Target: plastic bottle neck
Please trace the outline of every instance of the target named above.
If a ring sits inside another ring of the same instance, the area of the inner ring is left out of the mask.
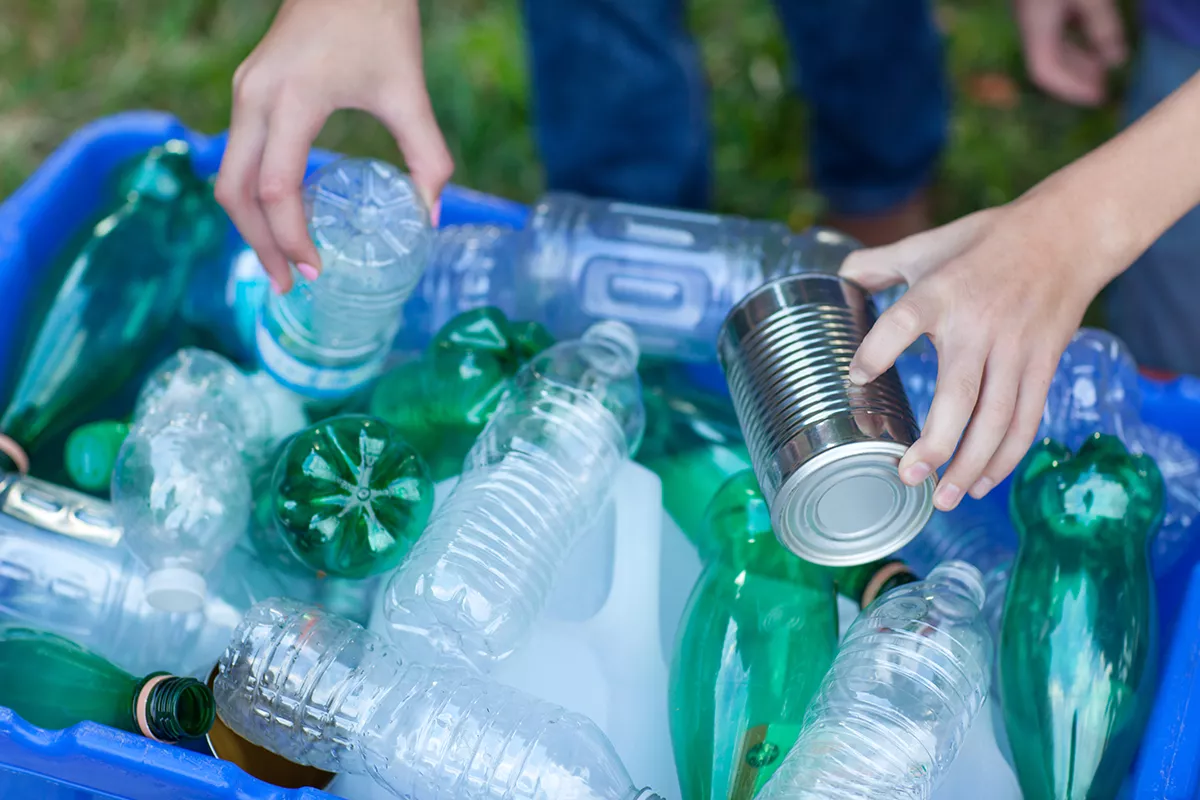
[[[982,609],[986,598],[986,593],[981,572],[972,564],[962,561],[944,561],[936,566],[928,575],[928,581],[932,583],[939,583],[968,598],[975,604],[977,608]]]
[[[163,673],[154,673],[140,682],[133,696],[132,715],[136,727],[144,736],[161,742],[172,743],[185,738],[198,738],[208,733],[215,721],[216,705],[211,690],[195,678],[182,678]]]

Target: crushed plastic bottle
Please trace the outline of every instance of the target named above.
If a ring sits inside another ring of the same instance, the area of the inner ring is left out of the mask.
[[[827,800],[834,798],[881,800],[901,797],[927,800],[952,763],[973,720],[987,696],[993,643],[980,614],[985,594],[979,570],[960,561],[938,564],[926,580],[901,586],[879,597],[852,623],[808,713],[799,740],[758,796],[762,800]]]
[[[460,482],[432,520],[384,591],[382,610],[391,637],[402,652],[419,662],[457,661],[485,670],[517,648],[543,607],[561,563],[603,507],[621,463],[638,449],[645,420],[637,371],[638,347],[634,332],[623,323],[605,322],[590,326],[581,339],[560,343],[530,361],[517,375],[510,390],[466,458]]]
[[[352,622],[285,600],[271,600],[250,610],[221,659],[214,687],[221,720],[237,734],[292,761],[336,773],[367,774],[397,796],[453,800],[649,800],[658,796],[636,788],[605,735],[587,718],[460,669],[442,669],[406,661],[394,647]]]
[[[279,383],[311,399],[342,399],[362,387],[381,371],[401,322],[401,307],[419,282],[427,262],[432,238],[428,212],[410,179],[393,166],[372,159],[341,159],[317,170],[305,183],[303,196],[309,232],[322,260],[322,272],[315,282],[300,277],[295,288],[285,295],[268,295],[256,332],[256,345],[260,363]]]
[[[205,576],[242,537],[249,521],[251,499],[250,478],[236,440],[226,426],[205,415],[184,413],[168,416],[153,415],[135,426],[122,446],[112,475],[111,498],[129,547],[151,570],[146,579],[147,600],[157,609],[172,612],[196,611],[203,605],[207,590]]]
[[[206,674],[219,657],[241,617],[255,602],[284,593],[284,584],[243,543],[228,554],[211,576],[212,587],[201,610],[187,614],[161,612],[146,601],[146,568],[122,543],[122,533],[110,504],[32,479],[9,476],[6,480],[4,513],[0,513],[0,621],[17,623],[57,633],[106,658],[129,673],[145,674],[160,668],[179,674]]]

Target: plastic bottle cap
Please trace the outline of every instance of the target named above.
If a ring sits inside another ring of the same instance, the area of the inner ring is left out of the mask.
[[[159,610],[170,613],[187,613],[196,611],[203,607],[207,591],[205,578],[197,572],[183,568],[165,568],[150,572],[145,579],[146,598],[150,605]]]

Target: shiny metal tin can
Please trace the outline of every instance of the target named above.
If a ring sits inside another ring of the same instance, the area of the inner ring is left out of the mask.
[[[790,551],[818,565],[843,566],[863,564],[893,553],[916,536],[932,513],[933,476],[915,488],[902,483],[896,470],[901,457],[919,433],[900,380],[894,369],[865,387],[852,386],[848,377],[850,360],[877,317],[874,305],[865,289],[836,275],[810,273],[784,276],[768,282],[744,298],[728,315],[718,337],[718,352],[761,489],[768,504],[776,536]]]

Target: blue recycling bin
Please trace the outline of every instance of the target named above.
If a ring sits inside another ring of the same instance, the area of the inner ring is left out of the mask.
[[[40,730],[0,707],[0,797],[83,800],[91,798],[201,800],[323,800],[333,796],[313,789],[285,790],[254,779],[232,764],[88,722],[58,733]],[[0,205],[0,374],[4,374],[14,353],[19,309],[68,234],[90,220],[101,200],[108,174],[120,163],[172,138],[187,140],[202,174],[216,172],[224,149],[225,137],[195,134],[170,115],[152,112],[132,112],[104,118],[82,129],[62,145],[20,189]],[[1155,708],[1130,785],[1137,800],[1171,800],[1196,797],[1200,784],[1200,568],[1195,568],[1199,548],[1194,548],[1174,571],[1158,583],[1166,659]],[[1185,377],[1167,381],[1144,379],[1144,415],[1147,421],[1180,434],[1193,448],[1200,449],[1200,379]],[[442,224],[493,223],[521,227],[528,211],[520,204],[452,186],[444,193]],[[698,383],[721,383],[719,371],[704,366],[694,376]],[[314,150],[309,170],[328,162],[335,155]]]

